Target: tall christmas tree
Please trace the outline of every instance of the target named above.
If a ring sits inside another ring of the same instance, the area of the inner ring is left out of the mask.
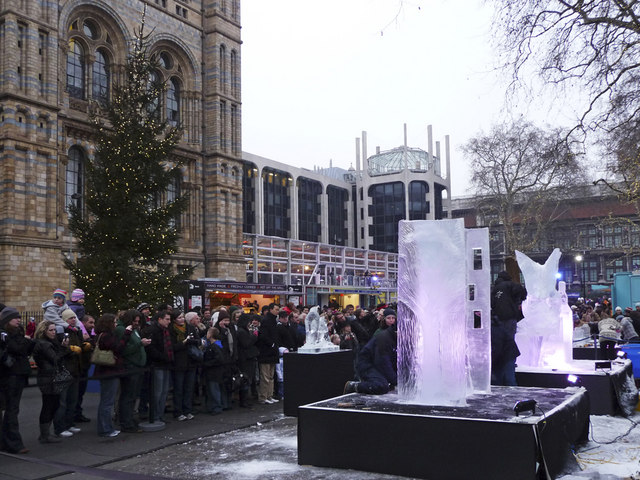
[[[140,303],[166,301],[178,292],[179,285],[191,272],[176,273],[170,262],[170,256],[176,252],[179,235],[178,215],[187,207],[187,197],[176,195],[176,184],[179,180],[181,163],[172,153],[181,135],[181,129],[168,123],[162,112],[162,102],[165,86],[156,73],[156,62],[149,52],[143,24],[136,34],[134,49],[127,62],[124,83],[114,86],[111,101],[101,107],[93,117],[96,149],[94,158],[85,163],[86,181],[83,211],[76,204],[70,207],[70,229],[77,241],[79,253],[76,262],[69,258],[63,261],[76,279],[76,285],[87,292],[87,309],[95,313],[111,311]]]

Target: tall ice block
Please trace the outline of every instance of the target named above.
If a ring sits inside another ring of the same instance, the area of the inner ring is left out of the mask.
[[[399,395],[403,400],[430,405],[464,405],[468,394],[474,391],[490,392],[490,274],[488,228],[465,230],[462,219],[441,220],[400,221],[399,236],[398,305],[398,383]]]

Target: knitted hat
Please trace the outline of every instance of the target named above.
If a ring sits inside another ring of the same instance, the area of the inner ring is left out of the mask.
[[[72,309],[68,308],[62,312],[61,316],[64,321],[67,322],[69,318],[76,317],[77,319],[76,314]]]
[[[148,303],[144,302],[137,306],[137,310],[140,311],[144,310],[145,309],[150,309],[150,305]]]
[[[622,309],[620,306],[619,307],[618,305],[615,309],[615,311],[620,311],[621,313]]]
[[[230,318],[229,313],[225,310],[220,310],[218,314],[217,321],[218,322],[222,321],[221,320]]]
[[[396,312],[396,311],[390,308],[386,308],[383,313],[384,318],[385,317],[389,315],[394,315],[392,316],[397,317]]]
[[[0,327],[4,327],[9,321],[15,318],[20,318],[20,315],[17,310],[11,307],[6,307],[0,311]]]
[[[71,294],[71,301],[75,302],[81,299],[83,299],[85,298],[85,294],[83,290],[81,289],[74,289]]]
[[[53,296],[60,296],[66,299],[67,293],[68,292],[62,289],[57,289],[53,292]]]
[[[229,314],[232,315],[233,313],[234,312],[239,309],[241,309],[243,308],[237,305],[233,305],[229,307]]]

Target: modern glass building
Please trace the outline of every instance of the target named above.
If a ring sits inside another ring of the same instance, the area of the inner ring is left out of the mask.
[[[445,137],[444,162],[440,154],[440,143],[436,142],[435,154],[432,150],[432,132],[428,126],[429,145],[427,151],[405,145],[386,151],[377,150],[374,155],[367,157],[366,131],[356,141],[356,167],[348,170],[333,167],[308,169],[295,167],[249,153],[243,153],[243,251],[246,263],[246,283],[258,285],[286,285],[301,287],[306,303],[327,302],[330,298],[341,304],[351,303],[363,305],[396,300],[398,221],[404,219],[440,219],[449,217],[450,203],[450,162],[448,137]],[[444,176],[441,170],[442,162],[447,170]]]

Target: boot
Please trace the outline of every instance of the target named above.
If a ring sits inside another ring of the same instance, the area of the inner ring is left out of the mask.
[[[38,438],[39,442],[44,444],[47,443],[60,443],[61,439],[55,437],[50,434],[51,421],[48,423],[40,424],[40,435]]]
[[[357,387],[359,382],[353,381],[347,381],[345,385],[343,394],[357,393]]]

